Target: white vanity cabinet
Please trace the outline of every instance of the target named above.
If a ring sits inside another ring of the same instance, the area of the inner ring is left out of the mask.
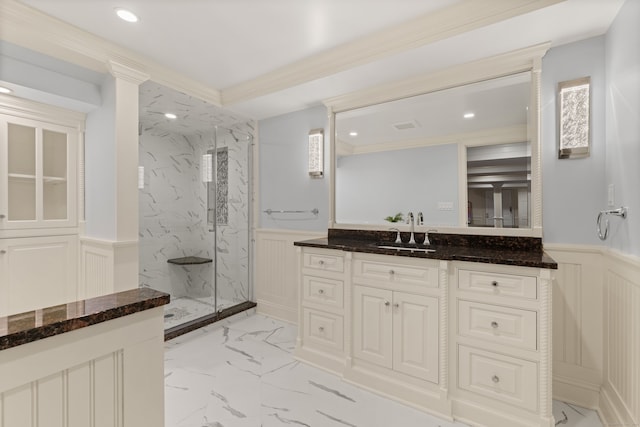
[[[413,260],[409,258],[392,257],[366,254],[355,254],[353,264],[352,311],[351,319],[352,341],[352,356],[355,361],[369,362],[382,367],[401,373],[437,384],[438,380],[439,338],[439,303],[438,262],[427,260]]]
[[[450,290],[451,312],[457,314],[451,319],[452,331],[450,355],[452,393],[457,402],[458,417],[466,421],[491,420],[492,426],[554,426],[551,411],[551,388],[550,271],[545,269],[474,263],[456,262],[454,266],[452,285]]]
[[[350,254],[340,251],[311,248],[298,249],[300,274],[302,286],[299,295],[299,332],[296,349],[296,356],[309,362],[338,373],[342,372],[344,365],[344,328],[345,324],[344,315],[344,301],[345,285],[349,263],[344,261],[350,259]]]
[[[346,380],[394,399],[447,419],[456,419],[475,426],[498,427],[553,427],[555,423],[551,411],[551,291],[552,269],[460,261],[455,261],[343,251],[301,246],[299,252],[300,277],[299,334],[296,355],[299,359],[336,373]]]

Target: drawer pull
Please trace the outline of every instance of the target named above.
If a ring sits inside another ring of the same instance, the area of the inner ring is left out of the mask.
[[[388,271],[390,272],[389,273],[390,275],[394,275],[395,273],[396,272],[392,269]]]
[[[384,304],[384,305],[388,307],[389,305],[390,307],[390,302],[389,301],[385,301]]]
[[[498,282],[496,281],[492,281],[491,285],[494,287],[497,287],[498,286]]]
[[[497,375],[493,375],[495,376],[492,376],[492,381],[496,384],[498,384],[500,380],[500,379]]]
[[[491,327],[495,329],[496,329],[500,326],[499,325],[496,321],[492,321],[491,323]]]
[[[319,289],[318,292],[318,294],[322,295],[324,294],[324,290],[323,289]]]
[[[394,306],[395,308],[399,308],[399,306],[400,308],[399,303],[395,303]]]

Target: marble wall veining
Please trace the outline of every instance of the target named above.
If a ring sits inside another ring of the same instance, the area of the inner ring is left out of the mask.
[[[250,124],[236,125],[234,131],[219,129],[217,135],[217,148],[225,147],[228,155],[227,186],[227,215],[226,224],[218,224],[215,231],[210,231],[210,226],[207,222],[207,184],[202,182],[200,167],[201,156],[214,146],[214,134],[199,133],[187,135],[178,134],[150,125],[143,124],[139,141],[140,166],[144,166],[145,186],[140,191],[139,203],[140,215],[140,286],[148,286],[169,293],[175,298],[186,296],[200,299],[210,297],[212,305],[215,287],[213,275],[217,276],[218,298],[236,303],[248,300],[250,296],[249,281],[249,156],[250,144],[245,134],[252,135],[254,130]],[[180,266],[167,263],[167,259],[185,256],[196,256],[214,259],[214,263]],[[217,242],[217,260],[213,251]]]

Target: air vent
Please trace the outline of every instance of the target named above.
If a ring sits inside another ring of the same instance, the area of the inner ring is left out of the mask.
[[[414,129],[418,127],[419,127],[419,125],[414,119],[410,121],[394,123],[392,126],[398,131],[401,131],[410,129]]]

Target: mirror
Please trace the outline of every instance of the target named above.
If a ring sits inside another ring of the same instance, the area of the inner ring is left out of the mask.
[[[335,224],[353,224],[390,227],[395,226],[384,218],[398,214],[423,212],[425,227],[476,227],[531,228],[531,134],[528,130],[532,93],[532,73],[527,71],[360,108],[338,112],[335,116]],[[492,190],[490,196],[486,193],[490,186]]]

